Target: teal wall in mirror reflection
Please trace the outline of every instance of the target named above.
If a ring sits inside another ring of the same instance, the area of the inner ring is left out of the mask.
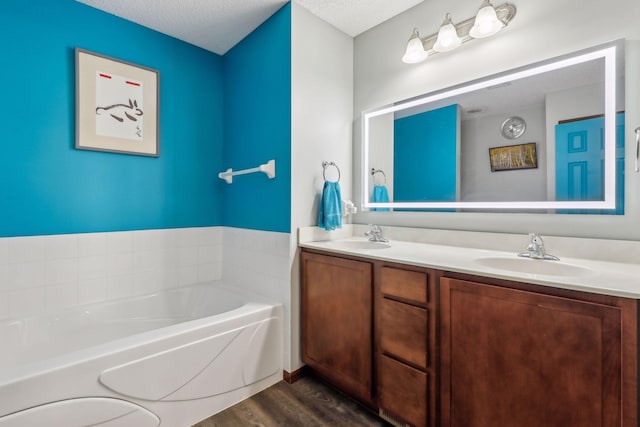
[[[394,165],[403,165],[399,167],[394,167],[394,201],[456,201],[459,187],[457,175],[458,142],[460,125],[460,114],[458,104],[453,104],[448,106],[394,120]]]

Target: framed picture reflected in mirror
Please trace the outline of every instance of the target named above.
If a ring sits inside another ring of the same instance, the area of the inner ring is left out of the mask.
[[[521,169],[538,168],[536,148],[536,143],[532,142],[531,143],[489,148],[490,167],[492,172],[501,171]]]

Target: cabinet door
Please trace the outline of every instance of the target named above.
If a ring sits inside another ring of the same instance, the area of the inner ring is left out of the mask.
[[[373,292],[372,265],[368,263],[303,252],[301,305],[302,325],[302,360],[320,375],[343,391],[367,403],[372,405],[372,326],[373,322],[372,303]]]
[[[577,300],[447,278],[441,280],[441,387],[442,425],[448,427],[484,427],[507,426],[530,427],[612,427],[621,425],[621,316],[619,308]]]

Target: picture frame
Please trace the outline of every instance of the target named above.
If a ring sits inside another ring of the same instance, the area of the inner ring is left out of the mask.
[[[159,72],[155,70],[79,48],[75,48],[76,72],[76,132],[75,149],[90,150],[159,157]]]
[[[521,144],[489,148],[490,167],[492,172],[512,170],[538,168],[536,144],[535,142]]]

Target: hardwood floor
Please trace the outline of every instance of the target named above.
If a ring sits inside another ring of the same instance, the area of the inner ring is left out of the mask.
[[[248,426],[271,427],[295,427],[300,426],[309,427],[334,426],[338,427],[373,426],[391,426],[380,418],[343,395],[311,377],[305,377],[292,384],[282,381],[273,386],[234,406],[197,424],[192,427],[237,427]]]

